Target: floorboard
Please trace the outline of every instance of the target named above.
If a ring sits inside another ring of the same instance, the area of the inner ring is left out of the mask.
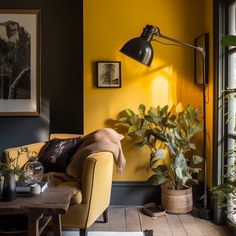
[[[155,236],[172,236],[172,234],[168,224],[165,216],[161,216],[156,218],[154,218],[147,216],[140,212],[139,212],[142,229],[143,231],[146,229],[152,229],[153,231]]]
[[[184,227],[183,226],[178,216],[179,215],[171,214],[166,214],[167,221],[169,225],[170,229],[172,233],[172,235],[177,236],[187,236],[187,234]]]
[[[230,236],[231,234],[229,230],[226,226],[221,226],[217,225],[210,221],[202,220],[204,219],[195,218],[198,224],[198,226],[202,228],[206,234],[206,235],[211,236]]]
[[[106,223],[103,222],[103,216],[101,215],[97,220],[89,229],[89,231],[109,231],[109,225],[111,221],[111,219],[108,219],[110,220]],[[110,216],[110,210],[109,208],[109,213],[108,213]]]
[[[141,225],[139,216],[138,211],[138,209],[133,207],[127,207],[129,208],[125,208],[126,219],[126,223],[127,231],[141,231]]]
[[[196,236],[205,236],[204,231],[202,231],[202,229],[198,226],[197,222],[193,216],[189,214],[180,214],[179,217],[180,220],[187,234],[187,235]]]
[[[153,230],[154,233],[153,236],[232,236],[232,235],[227,228],[223,226],[215,225],[213,222],[193,217],[191,214],[167,214],[164,216],[153,218],[146,215],[142,213],[142,208],[140,207],[130,206],[126,207],[122,206],[120,207],[110,207],[109,212],[109,219],[108,223],[101,223],[103,219],[102,217],[87,230],[92,231],[136,231]]]
[[[110,209],[109,219],[110,221],[109,226],[109,230],[112,231],[127,231],[126,225],[125,212],[125,208],[121,208],[115,207]]]

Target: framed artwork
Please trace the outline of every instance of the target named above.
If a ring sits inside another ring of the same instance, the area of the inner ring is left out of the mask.
[[[121,86],[121,62],[119,61],[97,61],[97,87],[102,88],[120,88]]]
[[[0,9],[0,116],[39,116],[40,112],[40,75],[41,71],[40,60],[40,10],[6,9]]]
[[[208,79],[209,63],[209,35],[208,33],[204,33],[197,37],[194,42],[196,47],[200,47],[204,48],[206,53],[205,60],[205,74],[206,72],[205,79],[205,83],[208,83]],[[203,59],[201,53],[196,50],[195,51],[195,84],[202,84],[203,82]]]

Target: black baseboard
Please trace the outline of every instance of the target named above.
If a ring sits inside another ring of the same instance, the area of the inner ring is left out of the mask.
[[[160,205],[161,199],[161,195],[160,186],[155,186],[146,184],[145,182],[139,181],[116,181],[112,184],[111,205],[143,205],[147,203],[154,202],[155,202]]]
[[[145,183],[147,182],[141,181],[114,181],[112,184],[111,205],[143,205],[147,203],[154,202],[155,202],[160,205],[161,201],[161,191],[160,186],[155,186]],[[204,185],[202,181],[201,182],[200,180],[198,185],[193,185],[193,200],[195,204],[198,198],[202,197],[204,189]],[[211,195],[209,191],[208,192],[208,205],[210,206],[211,199]]]

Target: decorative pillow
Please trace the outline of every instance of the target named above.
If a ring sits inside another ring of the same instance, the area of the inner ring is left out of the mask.
[[[38,161],[42,163],[44,167],[44,171],[45,173],[50,172],[65,172],[66,169],[71,160],[72,157],[75,152],[80,144],[80,142],[81,138],[79,136],[78,138],[62,139],[58,139],[56,138],[51,140],[44,145],[41,149],[38,156]]]

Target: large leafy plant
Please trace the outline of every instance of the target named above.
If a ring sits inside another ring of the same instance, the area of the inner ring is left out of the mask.
[[[125,109],[125,115],[121,118],[119,120],[118,124],[127,127],[127,135],[138,138],[138,142],[134,145],[141,147],[145,145],[148,146],[151,152],[148,167],[155,173],[147,180],[156,186],[167,181],[169,181],[174,189],[183,189],[187,187],[190,180],[192,180],[192,174],[200,172],[200,168],[192,167],[192,166],[200,163],[203,159],[197,155],[192,155],[192,159],[188,159],[186,154],[191,151],[195,151],[196,147],[192,140],[196,134],[200,132],[202,128],[200,121],[200,110],[190,105],[183,107],[182,104],[178,104],[170,109],[167,105],[163,107],[158,106],[156,107],[151,107],[147,110],[144,104],[140,104],[138,108],[139,113],[136,113],[130,109]]]

